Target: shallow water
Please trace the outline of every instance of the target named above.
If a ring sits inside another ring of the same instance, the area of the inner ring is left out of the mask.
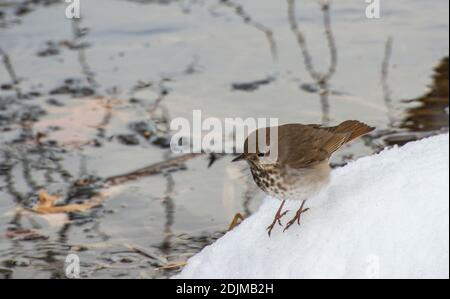
[[[9,58],[12,70],[0,64],[0,138],[2,154],[0,164],[0,277],[17,278],[64,277],[64,260],[68,253],[77,253],[81,261],[81,276],[95,278],[114,277],[139,278],[168,277],[178,269],[162,270],[157,268],[185,260],[225,232],[235,213],[249,214],[258,208],[262,196],[247,179],[245,165],[230,165],[231,156],[221,156],[208,168],[211,158],[205,155],[136,176],[125,176],[125,183],[109,179],[174,157],[166,146],[171,134],[167,130],[168,121],[176,117],[192,118],[192,109],[201,109],[203,117],[277,117],[282,122],[319,123],[326,119],[320,95],[321,89],[305,68],[299,47],[287,21],[287,6],[284,1],[252,0],[222,3],[218,1],[156,1],[82,0],[82,20],[74,22],[63,17],[65,6],[58,1],[39,1],[32,5],[16,1],[0,2],[0,47]],[[328,82],[329,122],[333,124],[346,119],[358,119],[378,128],[374,134],[340,151],[332,160],[335,165],[378,151],[387,145],[401,143],[448,128],[448,59],[444,78],[433,80],[434,69],[448,53],[448,2],[443,0],[421,1],[382,1],[382,16],[378,21],[365,18],[365,1],[347,0],[334,2],[331,8],[332,29],[338,56],[336,71]],[[316,1],[297,1],[297,21],[306,38],[314,69],[324,73],[330,65],[330,56],[323,30],[321,10]],[[37,202],[37,191],[42,188],[50,194],[60,194],[66,203],[77,203],[102,193],[106,197],[101,206],[82,213],[40,215],[18,207],[32,207]],[[433,98],[433,90],[447,91],[447,95],[439,93],[440,103],[429,109],[435,114],[425,121],[436,125],[411,126],[411,115],[423,100]],[[152,114],[155,101],[160,104]],[[391,35],[393,44],[386,43]]]

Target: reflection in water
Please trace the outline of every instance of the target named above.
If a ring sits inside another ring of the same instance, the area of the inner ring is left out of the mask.
[[[175,204],[172,198],[175,186],[175,182],[171,173],[169,172],[164,175],[166,182],[166,190],[165,190],[162,203],[164,207],[165,215],[166,220],[164,226],[164,238],[160,248],[165,255],[169,255],[171,253],[173,233],[172,231],[172,227],[174,223]]]
[[[38,190],[39,186],[37,182],[35,181],[31,172],[31,164],[30,166],[31,161],[27,158],[23,159],[22,160],[22,172],[24,180],[29,189],[33,190]],[[23,148],[19,147],[18,150],[19,157],[25,157],[27,154]]]
[[[132,92],[133,92],[147,88],[156,88],[157,96],[149,107],[143,107],[149,115],[149,120],[155,124],[157,132],[163,140],[170,140],[171,131],[170,128],[170,122],[171,120],[169,111],[162,101],[169,95],[169,90],[164,84],[172,80],[168,78],[163,78],[155,84],[154,82],[142,83],[138,86],[133,88]],[[172,227],[174,222],[175,204],[172,197],[175,189],[175,181],[171,172],[171,169],[165,169],[161,169],[166,180],[166,189],[163,196],[162,204],[164,208],[165,216],[164,233],[164,237],[160,248],[164,255],[168,255],[171,253],[173,236]],[[172,160],[172,150],[163,145],[162,148],[166,147],[164,154],[164,161],[167,162]]]
[[[306,69],[311,77],[316,83],[320,89],[319,93],[320,97],[322,113],[322,124],[327,125],[330,120],[329,93],[329,81],[336,71],[338,58],[337,53],[337,49],[331,25],[330,10],[330,1],[320,1],[321,9],[323,16],[323,23],[325,30],[325,35],[327,40],[327,44],[330,52],[331,60],[327,73],[319,73],[314,67],[311,54],[308,49],[305,37],[298,24],[296,16],[295,0],[287,0],[288,6],[288,19],[292,30],[295,35],[303,56]]]
[[[448,132],[449,124],[449,93],[448,88],[449,84],[448,69],[449,57],[444,57],[439,64],[434,70],[433,81],[430,87],[430,91],[424,95],[416,99],[403,101],[415,106],[407,109],[405,115],[401,120],[397,121],[393,128],[387,132],[379,132],[378,136],[374,135],[370,138],[377,139],[381,139],[385,145],[400,145],[426,137],[444,132]]]
[[[165,255],[171,254],[173,232],[172,231],[172,226],[174,222],[175,205],[172,197],[175,189],[175,182],[172,173],[166,170],[164,174],[166,181],[166,190],[165,190],[162,203],[164,208],[166,221],[164,227],[164,238],[160,248]],[[169,92],[167,88],[163,85],[168,79],[162,79],[158,85],[158,95],[152,106],[147,110],[151,118],[158,126],[165,140],[169,140],[171,132],[170,127],[170,117],[168,109],[162,102]],[[166,161],[170,160],[172,153],[171,149],[167,149],[164,154],[164,160]],[[161,112],[159,117],[155,116],[159,109]]]
[[[394,113],[391,96],[391,90],[388,83],[390,58],[392,54],[392,50],[393,38],[388,36],[385,46],[384,56],[381,69],[381,83],[383,92],[383,96],[386,108],[388,112],[389,124],[391,128],[394,124]]]
[[[71,19],[73,38],[71,48],[78,52],[78,61],[81,67],[82,72],[91,88],[94,89],[99,86],[98,85],[95,79],[95,74],[91,69],[87,61],[86,56],[85,50],[89,45],[81,40],[86,36],[90,29],[80,27],[81,22],[81,18],[79,19],[75,18]]]
[[[2,89],[5,89],[5,87],[9,88],[13,88],[15,90],[17,98],[19,99],[23,98],[21,90],[19,86],[20,81],[16,74],[9,55],[0,47],[0,56],[3,60],[3,64],[9,76],[11,81],[11,85],[10,86],[2,85]]]
[[[448,111],[449,103],[449,58],[447,57],[442,59],[438,66],[434,69],[433,80],[430,91],[425,95],[410,101],[409,102],[418,104],[418,106],[413,108],[407,109],[407,114],[400,126],[401,128],[405,128],[412,131],[427,132],[439,130],[442,128],[448,128],[449,124],[449,115]]]
[[[16,189],[15,184],[15,179],[12,171],[15,166],[18,162],[13,162],[13,159],[11,151],[7,149],[3,150],[4,159],[2,163],[2,175],[6,178],[4,179],[6,184],[4,188],[9,195],[14,199],[16,203],[20,203],[24,201],[24,196]]]
[[[66,245],[68,240],[68,234],[73,222],[81,217],[88,218],[89,215],[74,217],[76,214],[69,214],[67,223],[63,224],[61,228],[56,234],[55,242],[49,241],[50,237],[45,235],[40,232],[41,226],[36,220],[34,214],[26,211],[26,209],[17,209],[9,223],[5,233],[11,240],[11,246],[10,250],[15,253],[9,256],[11,261],[23,259],[25,255],[34,268],[41,268],[42,271],[49,271],[52,278],[63,278],[62,267],[63,261],[68,249]],[[12,168],[5,173],[6,181],[7,184],[5,190],[8,193],[26,208],[32,206],[35,199],[35,195],[40,186],[33,178],[37,176],[42,170],[36,161],[32,161],[32,154],[21,149],[17,151],[21,156],[20,161],[8,151],[4,151],[5,161],[13,159],[18,162],[14,165],[22,168],[22,176],[23,182],[27,185],[30,190],[28,193],[23,193],[16,190],[15,182],[19,179],[17,175],[13,176]],[[45,175],[43,186],[50,186],[51,182],[45,181]],[[23,242],[27,242],[26,246]]]
[[[11,242],[10,254],[6,253],[12,264],[11,268],[16,267],[16,263],[26,256],[26,266],[31,265],[35,269],[45,272],[50,272],[49,276],[53,278],[63,278],[63,260],[68,251],[68,234],[73,224],[83,224],[89,222],[92,215],[88,213],[84,214],[68,213],[67,222],[62,224],[60,229],[54,234],[55,241],[51,241],[51,237],[43,234],[41,225],[37,220],[42,218],[26,209],[35,205],[38,200],[36,195],[41,188],[51,189],[57,186],[57,192],[67,195],[65,199],[66,203],[73,200],[92,197],[95,192],[95,188],[77,188],[76,183],[82,177],[72,180],[72,176],[62,163],[64,151],[54,145],[43,143],[35,137],[33,130],[33,122],[30,121],[18,127],[21,131],[19,141],[6,144],[0,149],[3,155],[1,163],[1,175],[5,183],[3,190],[13,198],[18,205],[4,233]],[[98,237],[105,241],[109,238],[99,231],[99,221],[94,221],[91,230],[98,233]],[[80,176],[84,176],[87,172],[85,159],[81,155],[80,167]],[[54,184],[56,175],[59,175],[63,184]],[[39,272],[32,272],[40,276]]]

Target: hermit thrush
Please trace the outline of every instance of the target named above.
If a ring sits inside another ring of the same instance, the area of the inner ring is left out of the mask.
[[[304,205],[307,199],[317,192],[328,183],[330,172],[329,159],[333,153],[346,143],[374,130],[374,128],[355,120],[350,120],[333,127],[324,127],[314,124],[307,125],[299,124],[289,124],[278,126],[277,143],[277,158],[269,164],[263,159],[271,154],[259,148],[258,140],[262,135],[259,129],[250,134],[244,143],[244,152],[232,161],[244,160],[248,162],[254,181],[264,192],[282,201],[271,225],[267,227],[269,237],[274,226],[277,222],[282,225],[280,220],[288,211],[282,212],[283,206],[287,199],[302,200],[302,204],[294,217],[287,224],[284,231],[296,222],[300,225],[300,218],[302,213],[308,210]],[[270,130],[265,129],[266,141],[272,145]]]

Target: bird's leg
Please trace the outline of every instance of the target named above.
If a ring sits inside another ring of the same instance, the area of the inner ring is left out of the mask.
[[[300,225],[301,214],[309,210],[309,208],[304,209],[304,205],[306,201],[304,199],[300,207],[293,218],[289,221],[283,231],[283,232],[285,231],[297,221],[298,225]]]
[[[272,224],[267,227],[269,238],[271,234],[271,232],[276,223],[278,222],[279,225],[282,226],[281,221],[280,221],[283,216],[290,211],[287,210],[281,213],[283,207],[285,203],[285,200],[283,200],[276,214],[275,215],[274,219],[272,223]]]

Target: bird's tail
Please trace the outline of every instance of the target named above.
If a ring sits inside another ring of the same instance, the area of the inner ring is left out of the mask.
[[[343,122],[337,126],[328,128],[329,130],[330,131],[336,134],[348,134],[348,136],[345,142],[344,143],[350,142],[350,141],[355,139],[372,131],[376,128],[372,127],[371,127],[361,122],[354,120],[349,120]]]

